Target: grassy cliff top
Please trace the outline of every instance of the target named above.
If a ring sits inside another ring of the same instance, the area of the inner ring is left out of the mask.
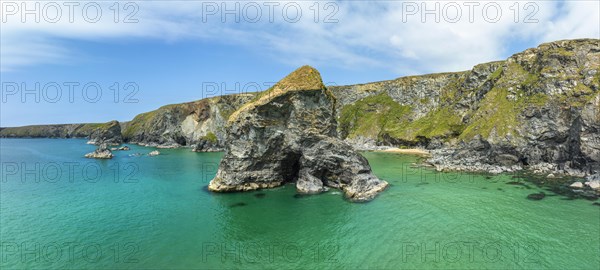
[[[93,132],[97,130],[107,130],[119,125],[118,121],[114,120],[106,123],[92,123],[70,124],[60,124],[38,125],[33,125],[17,127],[5,127],[0,130],[0,137],[84,137],[88,136]]]
[[[310,66],[306,65],[297,69],[291,73],[274,85],[270,90],[273,92],[279,91],[283,92],[288,91],[317,90],[321,90],[326,88],[322,81],[320,73],[315,69]]]
[[[244,105],[229,117],[229,122],[234,122],[241,112],[246,111],[269,102],[275,98],[284,94],[292,92],[307,91],[323,91],[334,100],[335,100],[333,95],[325,86],[322,81],[320,73],[313,67],[306,65],[297,69],[285,77],[270,88],[260,93],[251,101]]]

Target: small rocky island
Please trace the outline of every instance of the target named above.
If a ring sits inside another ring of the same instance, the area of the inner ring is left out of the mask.
[[[110,159],[114,156],[113,155],[110,149],[109,150],[106,143],[101,143],[95,151],[90,153],[86,154],[85,155],[86,158],[105,159]]]
[[[209,190],[219,192],[247,191],[263,188],[271,188],[295,181],[298,193],[321,193],[329,187],[341,189],[350,201],[368,201],[385,189],[388,183],[376,177],[371,171],[368,161],[354,150],[354,148],[337,137],[337,125],[335,110],[336,99],[323,83],[318,71],[308,66],[303,66],[290,74],[269,89],[263,92],[231,115],[227,123],[225,154],[221,162],[216,177],[209,183]]]

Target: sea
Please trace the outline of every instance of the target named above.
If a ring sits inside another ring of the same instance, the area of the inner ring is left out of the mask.
[[[160,156],[147,156],[154,148],[130,145],[130,151],[114,151],[115,158],[108,160],[85,159],[83,155],[95,149],[83,139],[0,139],[1,178],[0,187],[0,269],[600,269],[600,203],[583,199],[570,199],[529,181],[528,176],[516,174],[492,175],[436,171],[421,165],[419,157],[390,153],[362,152],[378,177],[389,182],[389,188],[369,203],[350,203],[339,190],[332,189],[322,194],[306,196],[296,194],[293,183],[272,189],[241,193],[212,193],[207,190],[208,183],[215,176],[222,153],[196,153],[188,149],[160,149]],[[541,200],[528,200],[527,195],[541,192],[547,195]]]

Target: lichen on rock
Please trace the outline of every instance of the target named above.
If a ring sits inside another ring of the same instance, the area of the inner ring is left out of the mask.
[[[216,176],[209,184],[209,190],[219,192],[242,191],[274,187],[294,181],[299,193],[319,193],[330,187],[342,189],[347,198],[353,201],[366,201],[372,199],[387,186],[386,182],[373,175],[367,160],[359,154],[348,144],[337,138],[337,123],[335,117],[335,98],[322,82],[319,72],[312,67],[304,66],[295,71],[242,107],[230,116],[226,130],[226,151]]]

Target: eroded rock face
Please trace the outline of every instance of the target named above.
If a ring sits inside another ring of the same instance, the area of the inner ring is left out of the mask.
[[[119,121],[111,121],[97,128],[92,131],[88,138],[89,138],[88,144],[93,144],[100,145],[104,143],[111,145],[120,145],[123,141],[121,133],[121,127]]]
[[[387,182],[381,180],[374,176],[366,159],[355,152],[353,148],[337,138],[337,126],[335,118],[335,99],[322,83],[320,75],[316,70],[308,66],[304,66],[290,74],[270,89],[262,93],[230,116],[226,133],[226,151],[216,176],[209,185],[210,190],[219,192],[242,191],[275,187],[288,182],[295,182],[299,193],[319,193],[329,187],[340,188],[352,201],[363,201],[372,199],[387,186]]]
[[[222,151],[225,137],[224,127],[230,114],[253,98],[255,94],[242,94],[218,96],[186,103],[167,105],[155,110],[137,115],[132,121],[123,124],[122,131],[124,141],[152,147],[169,148],[185,146],[193,146],[195,151],[201,152]]]

